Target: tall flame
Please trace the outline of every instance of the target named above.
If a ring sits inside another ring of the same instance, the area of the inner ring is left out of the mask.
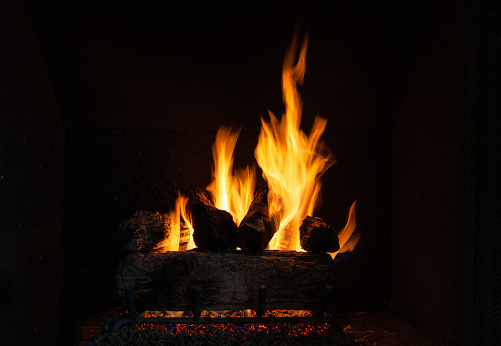
[[[230,128],[222,127],[218,131],[212,149],[214,161],[213,180],[206,189],[213,194],[216,208],[227,211],[232,215],[235,222],[238,225],[247,212],[254,196],[255,182],[255,168],[246,167],[246,169],[240,170],[233,175],[233,153],[239,132],[232,132]]]
[[[300,128],[302,109],[302,102],[296,87],[297,83],[302,83],[306,68],[305,62],[306,58],[307,38],[304,39],[297,64],[293,65],[297,48],[297,37],[295,37],[285,59],[282,73],[283,95],[285,110],[280,123],[270,111],[270,123],[266,123],[262,118],[262,127],[255,152],[255,156],[270,190],[268,197],[270,216],[277,231],[270,243],[269,248],[283,250],[301,250],[299,239],[299,227],[302,221],[308,214],[312,216],[321,186],[320,176],[334,163],[330,150],[319,140],[325,129],[327,120],[316,116],[309,137]]]

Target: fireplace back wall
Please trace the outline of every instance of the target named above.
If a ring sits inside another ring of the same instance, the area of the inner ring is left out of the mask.
[[[406,151],[405,133],[392,129],[397,117],[397,130],[403,128],[414,92],[408,88],[409,75],[421,43],[423,29],[441,31],[429,24],[430,2],[415,1],[397,6],[369,1],[349,2],[317,2],[222,4],[196,8],[189,4],[176,8],[150,1],[117,7],[98,2],[70,5],[54,1],[41,7],[33,1],[29,6],[65,125],[64,238],[65,267],[61,315],[64,341],[72,339],[71,331],[80,320],[105,311],[115,304],[113,296],[113,274],[118,255],[113,248],[112,238],[119,221],[131,217],[135,210],[167,212],[172,208],[178,191],[195,186],[204,187],[209,183],[212,160],[210,148],[219,125],[243,127],[235,153],[235,166],[242,166],[254,162],[253,153],[260,126],[260,117],[267,119],[267,108],[279,115],[283,110],[280,81],[283,57],[298,21],[309,31],[310,39],[307,56],[307,70],[304,83],[300,90],[304,102],[303,129],[308,130],[316,113],[329,119],[324,140],[338,161],[323,177],[323,204],[317,215],[338,229],[344,225],[347,210],[353,200],[358,199],[357,230],[363,235],[356,251],[338,264],[339,286],[339,311],[383,311],[394,301],[398,313],[414,321],[423,315],[410,313],[419,309],[394,290],[396,278],[389,278],[390,270],[404,281],[407,274],[400,272],[398,252],[389,252],[412,238],[402,219],[396,216],[390,235],[390,186],[396,187],[390,168],[396,157],[395,145]],[[450,315],[438,320],[444,334],[451,334]],[[451,302],[437,302],[448,315]],[[409,294],[424,297],[430,293],[407,290]],[[401,110],[403,95],[407,101]]]

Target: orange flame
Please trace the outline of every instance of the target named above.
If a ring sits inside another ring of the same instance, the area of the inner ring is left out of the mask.
[[[206,189],[213,194],[214,198],[215,206],[219,209],[227,211],[232,215],[235,222],[238,225],[245,215],[254,197],[255,181],[255,168],[247,168],[239,171],[234,175],[232,174],[233,166],[233,153],[239,132],[232,132],[230,128],[222,127],[218,130],[212,149],[214,161],[213,180]]]
[[[312,215],[318,202],[321,188],[321,175],[336,162],[330,151],[320,139],[326,127],[327,120],[317,116],[308,137],[300,128],[303,104],[296,87],[298,83],[302,84],[306,68],[306,59],[307,37],[303,41],[298,61],[294,66],[297,44],[297,34],[286,55],[282,72],[283,99],[285,104],[285,113],[280,121],[270,111],[270,124],[261,119],[262,126],[255,152],[256,159],[263,172],[263,176],[269,187],[268,201],[271,220],[276,231],[267,248],[274,250],[291,250],[302,251],[299,239],[299,227],[306,216]],[[206,189],[213,194],[216,208],[230,212],[237,226],[244,217],[253,199],[255,186],[255,168],[248,167],[233,174],[233,153],[240,131],[232,132],[231,128],[221,127],[218,131],[212,149],[214,161],[213,180]],[[190,218],[186,211],[187,198],[180,196],[176,202],[176,211],[171,214],[175,230],[163,246],[164,251],[178,251],[180,239],[180,216],[190,228],[190,237],[187,249],[194,249],[193,232]],[[361,235],[353,235],[356,226],[355,213],[356,200],[350,208],[348,220],[344,228],[339,234],[341,250],[330,255],[334,258],[338,253],[353,251]]]
[[[164,239],[156,245],[155,250],[161,253],[168,251],[180,251],[181,233],[181,218],[184,220],[185,224],[189,231],[189,238],[187,246],[187,250],[195,248],[193,237],[193,228],[191,224],[191,219],[186,212],[186,207],[188,200],[187,198],[179,194],[175,205],[175,209],[169,213],[169,217],[165,224],[166,230],[169,230],[169,233],[165,235]]]
[[[189,238],[187,246],[187,250],[189,250],[195,248],[195,246],[193,236],[194,228],[193,230],[192,224],[191,215],[188,215],[186,208],[188,200],[189,199],[181,195],[179,195],[177,200],[176,201],[176,210],[178,214],[178,219],[180,217],[179,216],[184,220],[185,224],[189,229]]]
[[[346,224],[344,228],[338,233],[340,249],[336,252],[330,254],[334,260],[337,254],[348,252],[352,252],[355,248],[360,238],[360,234],[353,234],[356,227],[355,209],[357,201],[355,200],[352,204],[349,210],[348,215],[348,219]]]
[[[301,250],[299,239],[299,227],[304,218],[308,215],[312,216],[321,186],[320,176],[334,163],[330,150],[319,140],[325,129],[327,120],[316,116],[309,137],[300,128],[302,109],[302,102],[296,87],[296,83],[302,83],[305,71],[305,66],[307,39],[304,39],[297,65],[293,65],[298,42],[295,37],[285,59],[282,73],[283,95],[286,111],[279,122],[270,111],[270,123],[266,123],[262,118],[262,127],[255,153],[256,158],[270,189],[268,197],[270,216],[277,231],[270,243],[269,248],[283,250]]]

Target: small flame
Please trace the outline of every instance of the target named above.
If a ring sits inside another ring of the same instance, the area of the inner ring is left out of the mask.
[[[168,244],[166,247],[166,251],[179,251],[181,229],[180,214],[178,206],[179,197],[176,201],[176,206],[175,211],[170,213],[171,227],[171,233],[168,239]]]
[[[170,231],[165,235],[164,239],[156,245],[155,250],[161,253],[168,251],[180,251],[180,246],[182,234],[181,233],[181,217],[184,221],[185,225],[184,229],[188,228],[189,232],[189,238],[187,246],[187,250],[193,249],[195,246],[193,238],[193,229],[190,218],[186,211],[186,206],[189,199],[179,194],[175,206],[175,210],[169,213],[169,218],[165,222],[165,229]]]
[[[277,231],[269,245],[269,249],[290,250],[301,251],[299,236],[299,227],[303,219],[308,215],[312,215],[320,192],[321,184],[320,176],[335,163],[329,150],[320,139],[325,129],[327,121],[321,117],[316,117],[309,137],[300,129],[302,110],[302,102],[296,87],[296,83],[302,83],[306,68],[305,62],[306,58],[307,38],[304,39],[297,64],[294,67],[294,60],[297,47],[297,37],[295,37],[285,59],[282,73],[283,95],[286,111],[280,122],[270,111],[270,123],[266,123],[262,118],[262,127],[255,152],[255,156],[270,190],[268,197],[270,216]]]
[[[351,252],[354,250],[360,238],[360,233],[354,234],[353,233],[356,227],[355,209],[357,201],[355,200],[352,204],[349,210],[347,223],[344,228],[338,233],[340,249],[336,252],[330,254],[333,259],[340,253]]]
[[[230,128],[222,127],[218,130],[212,149],[214,161],[213,180],[206,189],[213,194],[216,208],[230,212],[236,224],[238,225],[247,212],[254,196],[255,182],[255,167],[238,170],[233,176],[233,153],[239,132],[232,132]]]
[[[186,210],[187,203],[189,199],[179,194],[178,198],[176,201],[176,210],[179,214],[178,215],[182,218],[189,230],[189,238],[187,246],[187,250],[189,250],[195,248],[195,242],[194,244],[193,234],[194,230],[192,226],[192,224],[191,215],[188,214]]]

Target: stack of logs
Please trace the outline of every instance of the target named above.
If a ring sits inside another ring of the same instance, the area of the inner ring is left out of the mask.
[[[158,252],[158,244],[170,236],[172,231],[170,215],[140,211],[135,213],[134,218],[121,222],[116,239],[118,245],[126,254],[119,263],[116,279],[117,297],[125,304],[125,290],[133,289],[136,307],[142,310],[188,310],[192,308],[193,290],[200,293],[204,309],[220,310],[235,309],[254,309],[257,304],[258,288],[264,285],[268,287],[267,300],[267,309],[318,309],[325,300],[326,293],[334,283],[333,262],[328,252],[339,251],[339,240],[336,232],[319,218],[307,217],[300,226],[300,240],[302,248],[308,252],[265,250],[274,233],[268,212],[267,189],[258,190],[247,214],[237,227],[230,213],[216,208],[211,195],[205,190],[199,188],[188,191],[187,209],[192,218],[193,234],[196,249],[185,251],[190,236],[188,227],[181,221],[180,252]]]
[[[275,233],[269,215],[267,199],[268,193],[267,187],[257,191],[246,215],[238,227],[234,221],[230,213],[216,208],[210,194],[206,190],[196,189],[189,191],[189,201],[188,208],[191,212],[194,231],[194,241],[199,249],[221,252],[225,250],[231,250],[238,247],[247,253],[261,253],[267,246]],[[303,222],[300,228],[300,239],[302,248],[307,251],[316,252],[334,252],[339,250],[339,240],[336,232],[319,218],[308,216]]]

